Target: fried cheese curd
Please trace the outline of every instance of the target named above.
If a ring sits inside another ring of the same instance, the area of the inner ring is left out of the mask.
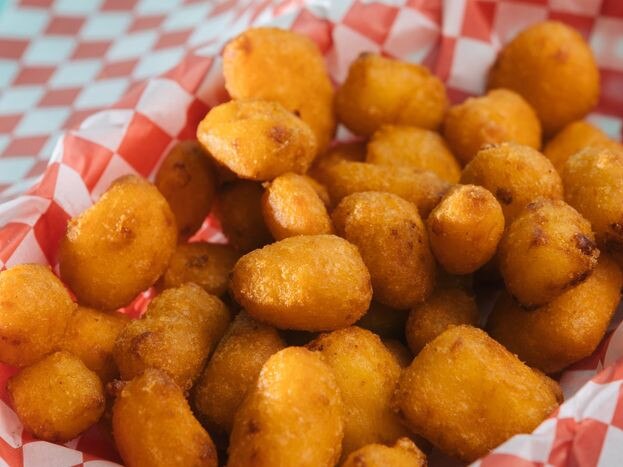
[[[333,88],[321,53],[316,44],[301,34],[275,28],[252,28],[239,35],[227,44],[223,51],[223,72],[226,88],[232,99],[261,99],[278,102],[291,112],[299,117],[311,128],[316,138],[318,151],[324,151],[331,141],[335,132],[336,120],[333,111]]]
[[[209,213],[215,196],[216,186],[216,178],[212,164],[197,141],[189,140],[178,143],[173,147],[165,158],[156,175],[155,184],[167,201],[175,217],[178,230],[178,239],[182,241],[186,240],[198,230]]]
[[[345,197],[331,214],[337,233],[357,247],[371,276],[374,299],[395,309],[406,309],[424,300],[432,292],[435,282],[436,265],[429,247],[426,229],[415,206],[411,203],[391,193],[375,192],[360,192]]]
[[[78,306],[71,316],[60,344],[60,348],[69,352],[80,358],[85,365],[99,376],[104,384],[118,376],[118,370],[113,357],[113,349],[117,336],[130,321],[128,316],[118,312],[104,312],[84,307]]]
[[[519,214],[528,203],[539,197],[554,199],[562,199],[563,191],[561,178],[550,161],[538,151],[530,147],[513,143],[503,143],[483,147],[464,169],[461,179],[461,184],[470,184],[482,186],[494,195],[501,205],[507,225]]]
[[[227,290],[229,276],[240,254],[229,245],[201,242],[191,243],[178,245],[162,278],[162,287],[166,289],[177,287],[189,282],[195,283],[203,288],[207,293],[221,297]]]
[[[342,161],[363,162],[366,157],[366,143],[362,141],[357,141],[346,143],[338,143],[319,155],[314,161],[308,172],[308,176],[315,180],[320,184],[326,188],[327,171],[335,164]]]
[[[563,182],[565,189],[565,200],[582,214],[591,224],[600,247],[616,256],[623,254],[623,152],[617,152],[607,149],[587,148],[570,157],[564,166],[563,173]]]
[[[534,148],[538,150],[541,146],[541,128],[540,123],[533,109],[518,93],[505,89],[493,89],[483,96],[477,97],[470,97],[460,104],[451,107],[446,114],[443,126],[443,134],[452,151],[463,163],[467,163],[474,158],[483,145],[507,142],[513,142]]]
[[[423,66],[383,57],[372,53],[362,53],[350,66],[346,79],[336,93],[335,100],[335,108],[338,120],[356,134],[366,136],[371,135],[384,124],[392,124],[409,125],[434,130],[438,128],[448,105],[448,100],[443,83]]]
[[[557,383],[527,366],[483,331],[467,325],[462,325],[449,328],[425,346],[401,376],[395,396],[394,403],[397,411],[412,430],[421,435],[446,454],[467,462],[476,460],[515,434],[529,433],[557,408],[562,397]]]
[[[358,327],[369,330],[383,338],[398,338],[403,336],[405,323],[409,312],[405,310],[398,310],[378,302],[373,299],[368,309],[364,315],[355,323]]]
[[[197,127],[197,139],[218,163],[225,166],[241,178],[262,181],[270,180],[286,172],[305,173],[311,164],[317,152],[316,137],[307,124],[277,102],[257,100],[229,101],[212,108]]]
[[[96,373],[88,369],[79,358],[67,352],[60,351],[47,356],[18,373],[8,381],[7,389],[13,406],[20,420],[26,429],[40,439],[52,442],[66,442],[74,438],[98,421],[104,412],[105,400],[103,385]]]
[[[598,103],[600,82],[599,73],[592,51],[579,32],[563,23],[555,21],[543,21],[535,24],[525,29],[503,47],[489,72],[488,88],[508,88],[518,93],[533,107],[541,122],[545,135],[552,135],[569,123],[582,118]]]
[[[342,443],[342,457],[346,456],[352,452],[370,443],[392,443],[402,436],[407,436],[408,432],[390,406],[391,399],[401,371],[399,362],[383,343],[378,336],[366,330],[353,326],[322,335],[307,345],[308,349],[319,353],[323,360],[331,369],[337,382],[344,406],[344,437]]]
[[[413,358],[412,352],[400,341],[396,339],[382,339],[383,344],[387,349],[393,356],[398,363],[401,368],[406,368],[411,362]]]
[[[528,310],[547,304],[566,290],[577,286],[589,277],[596,265],[600,252],[597,247],[590,223],[573,208],[560,200],[549,200],[541,198],[529,204],[520,216],[507,228],[501,241],[498,253],[499,268],[508,292]]]
[[[292,173],[286,173],[276,178],[271,182],[267,183],[262,199],[262,210],[265,222],[273,236],[277,241],[289,237],[299,235],[329,234],[333,232],[333,227],[325,203],[318,193],[318,188],[313,185],[308,177]]]
[[[236,414],[230,439],[228,467],[254,466],[259,467],[287,466],[294,465],[301,467],[333,467],[340,457],[344,429],[343,416],[344,410],[338,385],[331,369],[317,353],[298,347],[288,347],[271,356],[262,368],[257,380],[248,393]]]
[[[567,125],[563,128],[552,138],[548,141],[543,150],[543,154],[549,159],[561,175],[566,161],[574,154],[588,147],[608,149],[615,151],[623,152],[623,146],[610,138],[602,131],[593,125],[585,121],[576,121]]]
[[[81,304],[101,310],[113,310],[127,305],[140,293],[155,283],[165,270],[177,244],[177,229],[174,216],[166,200],[154,185],[137,176],[130,175],[117,179],[95,204],[78,216],[70,220],[60,245],[59,258],[61,277],[74,293]]]
[[[461,168],[454,156],[441,136],[437,132],[411,126],[397,125],[383,125],[373,134],[367,146],[366,162],[379,165],[400,166],[406,166],[421,170],[427,170],[433,172],[442,179],[450,183],[458,182],[461,172]]]
[[[188,283],[177,288],[165,290],[150,303],[144,316],[128,324],[117,337],[113,352],[114,358],[123,380],[129,380],[141,374],[147,368],[156,368],[164,371],[185,391],[190,389],[203,367],[209,355],[224,333],[229,323],[230,315],[226,307],[218,298],[207,293],[196,284]]]
[[[361,162],[341,161],[324,168],[324,183],[328,190],[333,205],[337,205],[343,198],[351,194],[367,191],[387,192],[395,194],[416,205],[422,218],[427,217],[430,212],[439,202],[450,185],[432,172],[418,170],[410,167],[385,166]]]
[[[285,343],[275,328],[258,322],[248,316],[243,310],[237,315],[219,344],[193,389],[194,406],[209,428],[223,432],[231,432],[234,416],[248,390],[255,382],[262,367],[269,357],[285,347]]]
[[[585,282],[572,289],[565,292],[548,304],[535,310],[529,311],[523,310],[506,292],[499,297],[487,323],[487,328],[491,336],[529,365],[548,373],[554,373],[583,358],[592,354],[603,337],[620,300],[623,281],[622,275],[616,263],[607,256],[602,255],[595,269]]]
[[[371,301],[372,291],[369,273],[356,246],[343,239],[333,235],[315,235],[290,237],[244,255],[235,265],[231,281],[231,290],[235,299],[253,318],[281,329],[289,329],[311,331],[331,330],[351,325],[365,313]]]
[[[126,383],[121,383],[113,406],[112,421],[114,439],[118,450],[125,464],[129,467],[151,466],[156,467],[187,466],[198,467],[214,467],[218,465],[216,448],[209,434],[195,418],[182,391],[169,375],[158,369],[148,368],[140,375]]]
[[[62,339],[65,329],[76,306],[62,283],[51,271],[49,267],[37,264],[24,264],[14,266],[0,272],[0,362],[20,367],[29,365],[55,350]]]
[[[474,296],[462,288],[452,288],[442,287],[436,289],[426,301],[413,307],[409,313],[404,332],[410,350],[416,355],[422,350],[427,343],[433,340],[451,326],[464,324],[474,326],[478,325],[480,316]]]
[[[505,223],[502,208],[497,200],[489,191],[482,187],[473,185],[457,185],[448,191],[426,220],[426,224],[432,252],[437,260],[448,273],[462,275],[474,272],[488,262],[495,254],[504,230]]]
[[[375,443],[367,445],[351,453],[342,465],[344,467],[426,467],[427,463],[425,454],[408,438],[399,438],[392,446]]]
[[[241,253],[245,253],[261,247],[274,241],[265,223],[262,212],[262,204],[263,188],[259,183],[243,180],[238,180],[224,185],[218,192],[217,216],[220,221],[221,227],[231,246]]]

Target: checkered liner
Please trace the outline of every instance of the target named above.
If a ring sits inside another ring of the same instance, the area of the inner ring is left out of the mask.
[[[381,2],[354,0],[279,1],[232,0],[208,4],[202,12],[209,27],[178,33],[164,33],[155,40],[183,43],[190,37],[203,45],[179,56],[179,65],[157,78],[137,82],[111,108],[91,114],[77,129],[66,132],[54,147],[52,158],[40,182],[24,195],[0,205],[0,269],[28,261],[56,265],[56,247],[68,220],[92,204],[116,177],[129,172],[152,178],[167,150],[179,140],[193,137],[197,123],[211,106],[228,99],[223,87],[219,52],[225,40],[252,25],[269,24],[298,31],[313,38],[324,52],[332,78],[339,83],[345,76],[349,64],[361,51],[374,51],[427,65],[448,84],[449,94],[455,101],[483,90],[485,73],[501,45],[526,25],[549,17],[561,20],[579,29],[589,40],[596,53],[602,76],[602,100],[590,119],[616,138],[621,133],[623,114],[623,3],[618,0],[483,1],[473,0],[388,0]],[[568,400],[532,434],[516,436],[473,465],[483,466],[620,465],[623,454],[623,326],[613,326],[595,354],[562,373],[561,382]],[[5,382],[17,370],[0,365],[0,465],[22,466],[111,466],[121,462],[105,429],[99,425],[63,446],[33,439],[24,429],[8,404]],[[8,148],[40,149],[41,136],[30,138],[24,129],[45,121],[47,113],[33,115],[46,105],[40,101],[34,111],[0,118],[0,128],[16,132]],[[80,108],[81,84],[76,92],[43,98],[45,102],[57,102],[66,107],[73,105],[69,119],[82,117]],[[78,16],[54,18],[47,32],[64,31],[91,20]],[[158,20],[132,14],[127,21],[137,33],[158,26]],[[40,84],[39,71],[24,67],[16,74],[18,82]],[[108,1],[85,2],[73,2],[73,6],[100,2],[104,17],[106,8],[121,10],[136,2]],[[116,74],[140,76],[140,58],[131,65],[118,65]],[[205,239],[222,240],[222,235],[208,219],[200,236]],[[111,45],[78,44],[78,50],[95,57]],[[133,46],[132,35],[125,37],[119,53]],[[14,40],[16,57],[28,46]],[[35,6],[50,2],[31,0],[22,3]],[[26,54],[42,54],[37,48],[30,45]],[[106,92],[107,86],[95,87],[93,95]],[[6,40],[0,39],[0,54],[6,53]],[[106,23],[91,27],[98,31],[107,31]],[[58,73],[50,68],[45,79]],[[158,4],[143,0],[140,4]]]

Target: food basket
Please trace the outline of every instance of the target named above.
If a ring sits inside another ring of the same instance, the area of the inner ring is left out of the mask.
[[[446,83],[451,100],[456,103],[469,95],[483,93],[486,73],[501,46],[529,23],[554,18],[575,27],[589,40],[602,74],[601,101],[589,118],[615,139],[621,139],[623,120],[623,3],[619,0],[443,0],[288,0],[282,1],[230,0],[209,2],[208,18],[215,26],[213,36],[187,54],[176,67],[158,77],[136,84],[112,107],[89,116],[76,128],[66,132],[58,141],[42,179],[25,194],[0,205],[0,269],[31,262],[57,265],[57,246],[69,219],[90,206],[118,176],[133,173],[152,179],[164,155],[179,140],[194,138],[196,125],[210,107],[227,99],[222,80],[220,51],[227,40],[250,26],[270,25],[293,30],[309,36],[320,46],[335,84],[344,80],[350,62],[365,50],[424,64]],[[570,367],[559,376],[567,401],[532,433],[513,437],[473,465],[492,466],[606,466],[623,464],[623,329],[621,308],[600,346],[592,356]],[[6,381],[17,370],[0,364],[0,465],[21,466],[110,466],[122,463],[104,427],[96,426],[77,439],[61,446],[32,438],[23,428],[8,403]],[[220,242],[225,240],[213,218],[207,218],[197,238]],[[341,127],[336,137],[346,141],[351,135]],[[148,297],[142,296],[132,305],[139,310]]]

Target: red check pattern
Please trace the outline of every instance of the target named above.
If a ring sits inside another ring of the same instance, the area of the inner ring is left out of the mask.
[[[28,261],[56,265],[56,246],[68,219],[91,205],[117,176],[133,172],[152,178],[165,152],[178,140],[192,137],[198,122],[210,107],[227,99],[222,80],[219,53],[225,41],[250,25],[270,24],[299,31],[315,40],[325,55],[333,79],[338,83],[345,77],[349,62],[363,51],[374,51],[426,64],[447,83],[453,101],[483,90],[485,72],[501,45],[527,24],[548,18],[559,19],[581,30],[595,50],[602,75],[602,98],[595,113],[589,117],[612,135],[620,137],[623,117],[623,8],[620,0],[444,0],[387,0],[380,2],[359,0],[219,1],[68,1],[24,0],[14,10],[25,14],[35,33],[25,38],[17,29],[14,36],[5,33],[6,23],[0,23],[0,68],[0,86],[0,160],[27,158],[35,160],[23,174],[27,178],[43,173],[41,180],[23,195],[14,197],[23,187],[11,188],[0,208],[0,269]],[[619,316],[596,353],[560,375],[567,401],[533,433],[513,438],[474,465],[491,466],[618,466],[623,455],[623,327]],[[105,430],[99,426],[63,446],[36,440],[26,433],[10,407],[4,384],[16,369],[0,365],[0,466],[111,466],[120,461]],[[199,237],[223,241],[216,222],[208,218]],[[163,62],[178,64],[168,71],[158,69]],[[53,62],[43,51],[56,51]],[[144,305],[147,297],[139,297],[136,307]]]

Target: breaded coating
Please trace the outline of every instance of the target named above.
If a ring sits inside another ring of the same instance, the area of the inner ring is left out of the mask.
[[[457,185],[448,191],[441,201],[429,216],[426,222],[431,248],[434,256],[448,273],[460,275],[472,273],[487,263],[494,255],[504,230],[505,221],[502,208],[497,200],[489,191],[482,187],[473,185]]]
[[[335,99],[335,108],[338,119],[353,132],[360,135],[371,135],[385,124],[409,125],[434,130],[438,128],[448,105],[444,84],[426,68],[420,65],[383,57],[377,54],[363,53],[350,66],[347,78],[337,92]]]
[[[116,180],[96,203],[77,217],[70,220],[60,245],[59,258],[61,278],[73,291],[81,304],[101,310],[113,310],[127,305],[141,292],[152,286],[165,270],[177,243],[177,229],[174,216],[166,200],[154,185],[137,176],[125,176]]]
[[[558,385],[552,380],[526,366],[515,356],[481,330],[464,325],[449,328],[424,347],[408,368],[402,373],[395,396],[395,406],[410,428],[427,439],[443,452],[464,461],[471,462],[482,456],[515,434],[531,432],[558,407],[561,395]]]
[[[97,374],[87,368],[79,358],[67,352],[60,351],[50,355],[27,367],[9,380],[7,388],[11,402],[20,420],[26,429],[38,438],[47,441],[60,443],[69,441],[97,422],[104,412],[105,402],[103,386]]]
[[[562,199],[563,193],[561,178],[550,161],[539,152],[532,148],[514,143],[502,143],[495,145],[487,146],[481,149],[473,160],[465,167],[461,179],[461,184],[470,184],[482,186],[494,195],[501,205],[507,225],[520,213],[527,204],[539,197],[554,199]]]
[[[343,406],[338,385],[331,370],[318,354],[299,347],[288,347],[271,356],[262,368],[258,378],[235,416],[232,434],[230,438],[228,467],[245,467],[252,465],[259,467],[287,466],[294,465],[301,467],[332,467],[339,460],[343,433]]]
[[[201,371],[209,355],[225,332],[230,320],[229,312],[223,303],[216,297],[208,294],[196,284],[188,283],[177,288],[165,290],[149,304],[147,311],[143,317],[128,324],[119,335],[116,340],[113,354],[123,380],[129,380],[143,373],[146,368],[155,368],[165,371],[184,391],[189,390]]]
[[[264,190],[259,183],[243,180],[239,180],[227,184],[219,190],[217,216],[220,221],[223,232],[233,247],[242,254],[271,243],[273,239],[265,223],[262,213],[261,201]]]
[[[483,145],[507,142],[513,142],[531,147],[538,150],[541,146],[541,125],[534,110],[519,94],[507,89],[495,89],[490,91],[484,96],[468,98],[463,102],[450,108],[445,116],[443,132],[445,138],[454,153],[463,163],[467,163],[474,158]]]
[[[263,99],[278,102],[291,112],[301,118],[312,130],[316,136],[318,152],[324,151],[332,139],[335,131],[336,121],[333,111],[333,87],[329,78],[324,59],[315,43],[305,36],[291,31],[274,28],[265,27],[248,29],[229,42],[223,50],[223,73],[225,80],[225,87],[233,99]]]
[[[408,436],[408,431],[391,408],[390,402],[401,371],[399,362],[383,343],[379,337],[367,330],[353,326],[322,335],[307,345],[308,349],[318,352],[334,373],[344,406],[344,437],[342,443],[342,456],[345,457],[352,452],[370,443],[392,443],[402,436]]]
[[[192,282],[200,286],[211,295],[221,296],[226,292],[228,285],[228,280],[235,263],[240,256],[238,252],[229,245],[215,244],[204,242],[197,242],[186,244],[182,244],[177,247],[162,278],[162,287],[167,288],[172,288],[180,286],[188,282]]]
[[[591,49],[578,31],[558,21],[545,21],[531,25],[522,31],[511,41],[503,47],[489,72],[488,88],[508,88],[522,95],[535,110],[541,122],[545,135],[551,135],[573,121],[583,118],[598,102],[600,86],[599,72]]]
[[[112,417],[113,433],[117,448],[125,464],[129,467],[141,467],[145,466],[162,467],[180,466],[197,467],[214,467],[218,465],[216,449],[209,434],[194,417],[182,391],[165,372],[155,369],[146,369],[144,373],[117,389],[118,393],[114,404]]]
[[[76,306],[62,283],[51,271],[49,267],[37,264],[24,264],[14,266],[0,272],[0,361],[7,364],[21,367],[31,364],[55,350],[62,338],[66,327]]]
[[[187,140],[176,144],[170,151],[162,163],[156,175],[155,184],[167,201],[175,217],[178,230],[178,239],[182,241],[186,240],[198,230],[209,213],[215,196],[216,186],[216,178],[214,169],[207,155],[197,141]]]
[[[280,240],[291,236],[302,235],[329,234],[333,232],[333,227],[324,201],[319,195],[318,190],[311,178],[293,173],[287,173],[276,178],[266,186],[262,200],[262,209],[265,222],[275,239]]]
[[[406,309],[426,299],[433,289],[435,282],[435,262],[429,247],[426,229],[414,205],[394,194],[379,192],[360,192],[345,197],[333,212],[332,217],[337,233],[352,243],[356,245],[370,273],[375,300],[397,309]]]
[[[447,182],[452,183],[458,182],[461,173],[461,169],[459,164],[441,136],[437,132],[411,126],[393,125],[384,125],[373,134],[367,146],[366,162],[380,165],[405,166],[421,170],[431,171]]]
[[[255,382],[263,365],[269,357],[285,347],[284,342],[275,328],[258,322],[248,316],[243,310],[236,317],[221,341],[193,389],[195,408],[211,429],[229,433],[232,427],[234,416],[248,390]]]
[[[565,292],[548,304],[531,311],[526,311],[505,292],[499,297],[487,323],[487,329],[494,338],[529,365],[548,373],[554,373],[562,370],[569,365],[592,354],[602,339],[621,298],[622,274],[615,261],[602,254],[594,271],[582,284]]]
[[[523,212],[506,230],[500,244],[498,256],[499,267],[508,292],[528,310],[547,304],[566,290],[576,287],[588,278],[596,265],[600,252],[597,247],[590,223],[574,209],[562,201],[554,201],[541,198],[529,204]]]
[[[478,327],[480,316],[474,296],[461,288],[449,288],[443,287],[436,289],[433,293],[425,302],[414,307],[409,313],[405,328],[405,336],[410,349],[415,356],[422,350],[427,343],[433,340],[451,326],[464,324]]]
[[[294,329],[312,331],[331,330],[347,326],[358,320],[368,309],[372,294],[370,275],[356,247],[342,238],[331,235],[316,235],[291,237],[247,254],[239,260],[234,269],[231,282],[231,289],[234,297],[252,317],[281,329]]]
[[[317,152],[316,137],[307,124],[276,102],[257,100],[229,101],[212,108],[197,127],[197,140],[212,156],[220,164],[226,167],[241,178],[262,181],[270,180],[286,172],[305,173],[310,166]]]

